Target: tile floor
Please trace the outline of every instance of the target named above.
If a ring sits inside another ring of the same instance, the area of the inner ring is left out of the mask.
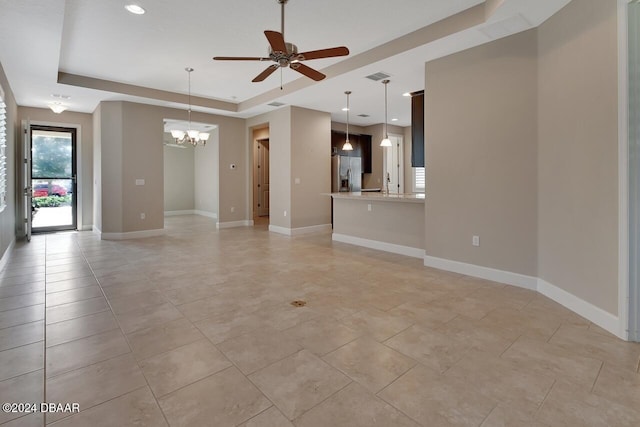
[[[0,396],[2,401],[80,403],[80,413],[17,414],[0,412],[0,424],[8,426],[244,426],[248,427],[327,426],[640,426],[640,344],[625,343],[535,292],[422,267],[422,261],[331,242],[329,234],[290,238],[269,233],[264,226],[217,231],[211,219],[193,216],[167,218],[167,236],[119,242],[101,241],[89,232],[35,236],[30,244],[18,244],[0,277]],[[292,300],[306,300],[305,308],[289,305]]]

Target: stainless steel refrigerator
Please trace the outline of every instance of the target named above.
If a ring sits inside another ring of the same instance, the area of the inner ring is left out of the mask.
[[[333,155],[331,159],[332,163],[332,192],[356,192],[361,191],[362,169],[362,162],[360,157],[351,157],[347,156]]]

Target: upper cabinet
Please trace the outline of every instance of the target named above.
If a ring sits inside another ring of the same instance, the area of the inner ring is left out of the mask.
[[[349,134],[349,140],[353,147],[353,151],[344,151],[342,148],[346,140],[346,133],[332,130],[331,135],[332,152],[341,155],[355,157],[361,157],[362,161],[363,173],[372,173],[372,149],[371,145],[372,139],[372,135]]]

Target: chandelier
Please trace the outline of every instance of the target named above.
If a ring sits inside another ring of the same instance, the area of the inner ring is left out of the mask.
[[[188,72],[188,100],[189,104],[188,115],[189,126],[187,131],[179,130],[177,129],[171,130],[171,134],[177,144],[183,145],[184,144],[190,144],[193,146],[202,145],[204,146],[209,138],[210,134],[208,133],[200,132],[191,128],[191,74],[195,69],[188,67],[184,70]]]

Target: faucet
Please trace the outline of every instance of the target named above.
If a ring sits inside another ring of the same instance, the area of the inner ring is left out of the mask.
[[[389,190],[390,176],[389,172],[386,173],[385,184],[385,194],[388,195],[389,195]]]

